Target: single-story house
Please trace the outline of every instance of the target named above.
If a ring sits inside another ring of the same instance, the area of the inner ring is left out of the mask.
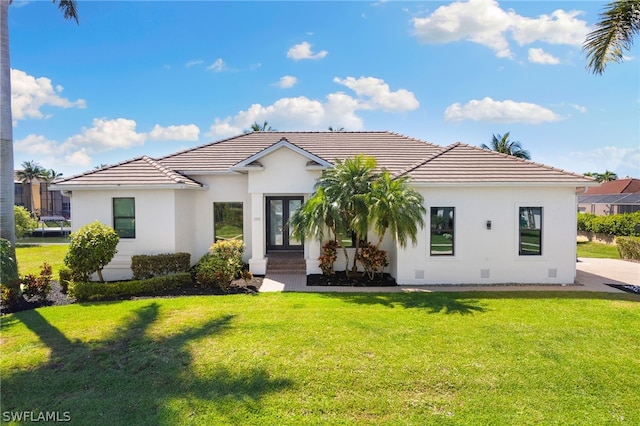
[[[640,179],[630,178],[625,178],[606,182],[594,187],[588,188],[585,194],[579,196],[578,201],[578,207],[580,212],[585,213],[591,213],[597,215],[605,215],[629,213],[640,211]]]
[[[261,275],[267,272],[270,253],[285,250],[297,252],[305,258],[307,274],[321,273],[318,262],[322,243],[314,240],[296,241],[289,237],[287,219],[313,192],[316,179],[338,159],[349,158],[359,154],[375,157],[379,166],[396,176],[410,175],[412,186],[423,196],[426,210],[425,227],[419,230],[418,243],[402,248],[387,236],[381,248],[388,251],[388,271],[400,285],[443,284],[533,283],[565,284],[574,282],[576,270],[576,225],[577,195],[595,183],[591,178],[461,143],[444,147],[391,132],[269,132],[248,133],[182,151],[160,158],[141,157],[61,180],[54,187],[72,198],[72,222],[74,230],[96,220],[113,226],[121,237],[117,255],[104,271],[105,279],[123,279],[131,276],[130,263],[131,255],[189,251],[195,264],[217,238],[242,238],[246,246],[245,260],[254,274]],[[344,269],[344,259],[338,259],[336,270]]]

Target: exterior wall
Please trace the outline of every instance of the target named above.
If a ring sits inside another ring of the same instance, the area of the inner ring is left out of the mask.
[[[176,252],[176,211],[174,207],[176,199],[174,190],[93,190],[89,191],[75,190],[72,197],[72,231],[76,231],[81,226],[97,221],[113,227],[113,215],[112,198],[117,197],[135,197],[136,237],[132,239],[121,239],[117,247],[117,253],[114,258],[103,271],[104,279],[110,281],[131,278],[131,256],[138,254],[153,254]]]
[[[522,187],[516,188],[480,187],[448,188],[420,188],[428,212],[425,228],[420,231],[420,241],[416,247],[409,246],[405,249],[398,249],[396,258],[397,266],[397,283],[402,284],[476,284],[505,283],[537,283],[566,284],[574,282],[576,267],[576,197],[574,188],[538,188]],[[429,213],[430,207],[455,207],[454,256],[429,256],[430,222]],[[519,206],[543,207],[542,232],[542,256],[518,256],[519,219]],[[492,223],[491,231],[487,229],[486,223],[490,219]]]
[[[190,191],[180,190],[175,192],[174,214],[175,226],[175,252],[186,252],[191,254],[191,265],[195,264],[198,260],[196,248],[196,218],[195,199],[199,194],[200,191]]]

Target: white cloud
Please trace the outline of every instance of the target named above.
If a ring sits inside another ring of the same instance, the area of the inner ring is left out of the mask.
[[[270,125],[279,130],[325,130],[330,126],[343,127],[350,130],[361,130],[363,126],[363,119],[356,113],[361,110],[383,110],[393,112],[402,112],[417,108],[419,104],[412,93],[404,89],[392,92],[387,84],[382,80],[365,76],[359,79],[348,77],[344,79],[335,78],[334,82],[353,90],[358,97],[351,96],[340,91],[328,94],[324,100],[310,99],[304,96],[288,98],[282,98],[270,105],[253,104],[246,110],[238,112],[235,116],[222,119],[217,117],[206,136],[227,136],[237,134],[250,127],[252,123],[268,121]]]
[[[540,48],[530,48],[528,51],[528,60],[533,63],[548,64],[559,64],[560,60],[552,55],[546,52]]]
[[[219,58],[206,68],[209,70],[212,70],[216,72],[220,72],[224,71],[228,68],[227,67],[223,59]]]
[[[628,176],[638,178],[640,171],[640,148],[626,148],[611,146],[607,146],[589,151],[581,152],[572,152],[566,157],[556,160],[563,168],[580,173],[591,172],[602,172],[609,170],[614,172],[621,178]]]
[[[12,92],[11,96],[13,120],[23,120],[27,118],[48,118],[40,109],[46,105],[64,108],[69,108],[76,107],[81,109],[86,108],[86,102],[82,99],[72,101],[59,95],[63,90],[62,86],[58,85],[54,88],[50,79],[45,77],[36,78],[23,71],[15,69],[11,69]]]
[[[415,36],[423,43],[440,44],[464,40],[483,45],[493,50],[498,57],[514,58],[514,55],[508,43],[511,38],[521,46],[539,41],[554,44],[565,44],[580,47],[588,31],[587,22],[579,19],[580,12],[574,11],[569,12],[559,9],[548,15],[541,15],[535,18],[520,16],[514,10],[504,11],[496,0],[470,0],[466,2],[457,1],[445,6],[441,6],[426,18],[412,18]]]
[[[362,77],[358,79],[351,77],[343,79],[335,77],[334,82],[345,86],[351,89],[360,97],[370,98],[362,102],[362,109],[382,109],[386,111],[404,111],[418,109],[419,103],[412,93],[402,88],[395,92],[390,91],[389,85],[383,80],[371,77]]]
[[[328,53],[325,49],[317,53],[313,53],[311,49],[311,45],[305,41],[290,48],[287,53],[287,57],[295,60],[310,59],[321,59],[327,56]]]
[[[65,166],[74,167],[84,168],[85,169],[89,167],[93,164],[93,158],[88,154],[86,149],[82,148],[65,156],[62,162]]]
[[[199,60],[191,60],[185,63],[185,67],[189,68],[194,66],[203,64],[204,62],[205,61],[201,60],[197,59]]]
[[[174,141],[198,141],[200,129],[194,124],[186,125],[172,125],[167,127],[163,127],[157,124],[156,124],[148,135],[151,140]]]
[[[52,156],[56,154],[58,146],[56,141],[50,140],[41,135],[30,134],[22,139],[14,141],[14,149],[17,151],[24,152],[30,155],[47,156]]]
[[[297,78],[293,76],[288,75],[284,75],[286,76],[281,77],[277,85],[281,88],[290,88],[297,84]]]
[[[472,100],[463,105],[459,103],[453,104],[446,108],[444,115],[445,121],[460,122],[466,120],[504,123],[519,122],[535,124],[545,122],[554,122],[562,119],[562,117],[548,109],[536,104],[524,102],[518,102],[510,100],[500,101],[496,101],[489,97],[479,100]]]
[[[63,148],[80,147],[85,147],[93,152],[99,152],[108,151],[114,149],[125,149],[137,146],[143,145],[147,137],[145,133],[138,133],[136,130],[136,123],[134,120],[122,118],[111,120],[101,118],[97,118],[92,121],[93,126],[87,129],[85,128],[81,134],[70,137],[63,143]]]

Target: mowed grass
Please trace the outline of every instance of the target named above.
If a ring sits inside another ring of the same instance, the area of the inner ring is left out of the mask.
[[[594,258],[603,258],[620,259],[620,255],[617,249],[617,245],[609,245],[600,243],[584,241],[585,242],[579,241],[577,244],[577,257]]]
[[[64,266],[64,258],[68,249],[68,244],[55,245],[51,244],[43,245],[30,244],[26,245],[16,245],[16,256],[18,263],[18,268],[20,276],[31,274],[38,275],[42,266],[45,262],[52,266],[53,276],[53,280],[58,280],[60,268]]]
[[[468,293],[346,294],[300,294],[292,293],[151,299],[45,308],[4,316],[1,321],[0,366],[2,377],[2,412],[68,412],[74,425],[128,424],[143,425],[212,424],[218,425],[383,424],[449,425],[640,424],[640,297],[629,294],[558,292],[472,292]]]

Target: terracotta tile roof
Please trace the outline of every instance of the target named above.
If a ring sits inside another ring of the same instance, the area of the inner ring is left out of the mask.
[[[174,186],[172,185],[196,188],[202,187],[202,185],[194,180],[172,170],[167,168],[153,159],[147,156],[143,156],[113,165],[109,166],[57,181],[56,185],[66,186],[73,185],[81,185],[91,186],[95,185],[104,186],[114,185],[125,186],[138,186],[142,185],[149,186]]]
[[[461,143],[456,143],[447,147],[424,161],[420,162],[405,170],[400,174],[410,174],[413,182],[424,183],[552,183],[593,184],[594,180],[581,175],[488,150]]]
[[[379,168],[386,168],[394,175],[409,174],[416,183],[485,183],[489,182],[544,183],[562,183],[588,187],[594,180],[577,174],[460,143],[444,147],[395,133],[386,132],[253,132],[199,146],[154,160],[145,156],[61,180],[57,183],[62,189],[77,185],[86,186],[106,186],[175,185],[191,188],[200,188],[201,184],[189,177],[204,174],[229,172],[233,167],[278,144],[283,140],[310,154],[309,158],[318,158],[332,164],[337,160],[361,154],[376,157]]]
[[[159,162],[172,169],[181,171],[187,174],[191,172],[226,172],[230,167],[275,144],[284,138],[292,144],[331,163],[338,159],[342,159],[361,154],[372,156],[377,159],[379,167],[386,168],[392,172],[397,172],[416,162],[416,160],[432,155],[442,147],[416,139],[390,132],[252,132],[194,148],[158,159]]]
[[[640,179],[628,178],[623,179],[618,179],[613,181],[605,182],[596,187],[589,188],[585,195],[608,194],[637,193],[640,193]]]

